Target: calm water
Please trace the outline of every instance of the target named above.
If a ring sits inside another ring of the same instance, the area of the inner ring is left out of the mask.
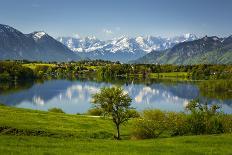
[[[74,81],[64,80],[52,80],[41,83],[36,83],[26,87],[22,89],[0,91],[0,102],[12,106],[42,110],[46,110],[53,107],[57,107],[63,109],[67,113],[82,113],[87,111],[91,106],[91,95],[99,91],[101,87],[114,85],[111,83],[90,81],[86,80],[78,80]],[[203,96],[198,87],[197,84],[190,82],[150,82],[149,84],[135,83],[131,82],[122,85],[126,92],[132,97],[133,101],[132,106],[139,110],[151,108],[157,108],[162,110],[173,111],[184,111],[185,106],[189,100],[197,98],[197,97],[208,100],[210,104],[217,103],[221,105],[224,112],[228,113],[232,113],[232,98],[228,97],[224,99]]]

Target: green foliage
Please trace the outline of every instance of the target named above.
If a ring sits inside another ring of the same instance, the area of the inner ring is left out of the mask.
[[[232,97],[232,90],[231,92],[232,86],[232,80],[215,80],[211,81],[211,80],[209,81],[202,81],[198,83],[197,84],[199,88],[201,95],[206,97],[209,98],[214,98],[218,99],[223,100],[231,99]]]
[[[204,64],[194,65],[175,65],[165,64],[161,65],[149,64],[121,64],[117,62],[113,62],[98,60],[94,61],[86,61],[74,62],[58,63],[52,62],[54,63],[31,62],[25,61],[6,61],[0,62],[0,65],[5,66],[11,66],[0,69],[0,79],[13,79],[20,77],[21,74],[19,70],[26,70],[28,69],[28,73],[24,73],[23,77],[31,77],[35,76],[40,79],[59,78],[57,79],[64,78],[73,79],[77,76],[88,75],[92,75],[100,79],[107,79],[119,77],[123,77],[130,78],[128,77],[143,78],[170,78],[177,77],[175,78],[196,79],[214,80],[219,79],[232,79],[232,65],[208,65]],[[16,76],[11,74],[17,70],[19,71],[13,74],[20,73]],[[12,65],[14,69],[10,69]]]
[[[64,113],[64,111],[62,109],[58,108],[52,108],[48,109],[49,112],[60,113]]]
[[[0,62],[0,82],[3,82],[15,80],[23,80],[34,79],[35,77],[33,72],[30,68],[24,67],[19,63],[15,62]]]
[[[98,108],[92,108],[87,111],[87,115],[100,116],[102,116],[104,112],[102,109]]]
[[[232,115],[226,114],[224,114],[221,119],[222,124],[224,132],[227,133],[232,133]]]
[[[166,132],[170,133],[171,136],[175,136],[184,135],[189,133],[189,129],[187,124],[188,122],[187,123],[187,118],[185,113],[169,112],[166,113],[167,117],[168,127],[168,131]]]
[[[158,110],[145,110],[140,118],[135,121],[133,129],[134,130],[133,135],[139,139],[156,138],[162,135],[178,136],[179,135],[192,135],[207,134],[232,133],[232,119],[231,115],[226,115],[218,111],[221,108],[217,105],[213,105],[209,106],[206,103],[204,104],[199,103],[199,100],[193,100],[187,105],[186,109],[188,109],[190,113],[165,112]]]
[[[214,134],[221,133],[223,132],[223,128],[221,120],[221,114],[217,110],[221,108],[219,106],[215,104],[210,106],[208,106],[207,102],[203,104],[198,100],[193,100],[189,102],[189,103],[186,107],[186,109],[190,111],[191,113],[188,117],[188,124],[190,132],[190,133],[197,134]]]
[[[1,103],[0,102],[0,106],[7,106],[5,104]]]
[[[139,112],[134,109],[130,109],[128,112],[129,117],[132,118],[139,118],[140,116]]]
[[[167,128],[168,126],[166,117],[166,113],[163,112],[159,110],[147,110],[143,111],[142,117],[135,122],[134,129],[134,136],[137,138],[141,139],[156,138],[160,136]]]
[[[96,108],[100,109],[103,111],[103,115],[111,117],[116,127],[117,131],[117,139],[120,139],[120,125],[127,122],[131,116],[130,113],[130,111],[131,107],[130,107],[132,99],[130,98],[128,94],[124,93],[123,89],[119,87],[115,87],[109,88],[103,87],[100,92],[93,95],[93,99],[92,103],[96,106]]]

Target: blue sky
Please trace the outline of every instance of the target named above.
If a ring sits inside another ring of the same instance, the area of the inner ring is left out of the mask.
[[[38,30],[43,30],[54,37],[61,36],[95,36],[102,39],[109,39],[114,37],[118,37],[122,35],[130,36],[149,35],[169,37],[186,33],[193,33],[200,36],[209,35],[227,36],[232,34],[232,0],[0,0],[0,20],[1,24],[6,24],[14,27],[25,33],[29,33]]]

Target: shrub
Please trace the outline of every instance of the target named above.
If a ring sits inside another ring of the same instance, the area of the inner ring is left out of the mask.
[[[8,72],[2,72],[4,73],[0,73],[0,81],[11,81],[12,79],[12,78]]]
[[[156,138],[163,134],[169,134],[172,136],[194,134],[192,135],[207,134],[232,133],[232,115],[226,115],[219,111],[220,107],[218,105],[214,105],[208,106],[208,103],[202,104],[197,100],[193,100],[186,107],[189,113],[165,112],[158,110],[147,110],[143,111],[141,117],[137,118],[134,123],[133,132],[134,137],[139,139]]]
[[[167,114],[167,120],[168,130],[171,136],[183,135],[187,133],[188,133],[188,131],[187,118],[185,113],[169,112]]]
[[[191,101],[190,101],[186,108],[191,112],[188,116],[187,119],[190,132],[189,130],[189,132],[193,134],[211,134],[222,133],[223,131],[223,127],[221,119],[221,113],[217,110],[221,108],[219,106],[215,104],[210,106],[209,107],[207,103],[202,104],[199,100],[193,100]]]
[[[133,133],[136,138],[141,139],[156,138],[160,136],[167,128],[166,115],[165,113],[159,110],[145,110],[142,115],[140,119],[137,119],[134,125],[134,131]]]
[[[139,112],[133,109],[130,109],[128,112],[128,113],[131,119],[132,118],[136,118],[140,117],[140,116]]]
[[[0,106],[7,106],[5,104],[1,103],[0,102]]]
[[[221,120],[224,132],[227,133],[232,133],[232,115],[225,114],[225,116],[224,114]]]
[[[51,108],[47,110],[50,112],[61,113],[65,113],[62,109],[58,108]]]
[[[103,110],[99,108],[91,108],[93,109],[89,109],[87,112],[87,115],[99,116],[103,115]]]

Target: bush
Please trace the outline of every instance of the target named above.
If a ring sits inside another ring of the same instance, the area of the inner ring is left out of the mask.
[[[219,106],[215,104],[210,106],[209,107],[207,103],[202,104],[199,100],[192,100],[194,101],[190,101],[186,108],[191,112],[188,116],[187,120],[188,122],[189,129],[191,134],[212,134],[223,133],[223,127],[221,119],[221,113],[218,112]]]
[[[103,110],[99,108],[91,108],[93,109],[89,109],[86,114],[89,115],[95,116],[99,116],[103,115]]]
[[[7,106],[5,104],[1,103],[0,102],[0,106]]]
[[[158,110],[145,110],[140,118],[137,118],[134,124],[133,130],[133,136],[136,138],[141,139],[156,138],[165,133],[165,135],[170,134],[170,136],[187,135],[194,134],[192,135],[207,134],[231,133],[232,133],[232,115],[227,115],[219,112],[220,106],[215,105],[208,106],[208,103],[202,104],[197,100],[194,100],[189,103],[186,108],[190,113],[165,112]]]
[[[47,110],[50,112],[61,113],[65,113],[62,109],[58,108],[52,108]]]
[[[8,72],[2,72],[4,73],[0,73],[0,79],[1,83],[3,80],[4,82],[7,81],[11,81],[12,79],[12,78]]]
[[[136,118],[140,117],[140,116],[139,112],[133,109],[130,109],[128,112],[128,113],[131,119],[132,118]]]
[[[232,115],[225,114],[225,116],[224,114],[221,120],[224,132],[227,133],[232,133]]]
[[[168,131],[172,137],[173,136],[183,135],[187,133],[188,133],[188,131],[187,118],[185,113],[169,112],[167,114],[167,119]]]
[[[145,110],[142,115],[140,119],[137,119],[134,125],[134,130],[133,134],[136,138],[141,139],[156,138],[160,136],[167,128],[166,115],[165,113],[159,110]]]

